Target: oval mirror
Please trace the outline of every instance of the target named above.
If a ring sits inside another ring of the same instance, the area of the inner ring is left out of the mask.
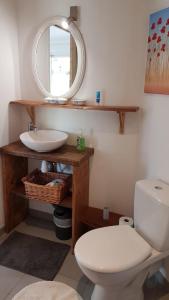
[[[36,82],[40,90],[45,97],[53,99],[65,98],[70,99],[76,94],[80,87],[84,76],[85,68],[85,46],[80,32],[72,19],[58,16],[47,21],[41,26],[37,33],[33,44],[32,59],[33,74]]]

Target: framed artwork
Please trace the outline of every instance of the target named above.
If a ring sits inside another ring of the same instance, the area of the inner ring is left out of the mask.
[[[164,94],[169,94],[169,8],[167,8],[150,15],[149,36],[148,36],[147,59],[146,70],[145,81],[145,87],[144,89],[145,93]]]

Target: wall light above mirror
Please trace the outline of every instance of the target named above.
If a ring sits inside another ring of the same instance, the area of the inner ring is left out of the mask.
[[[84,41],[78,28],[71,18],[57,16],[46,21],[39,29],[34,39],[32,53],[32,63],[33,73],[36,83],[43,95],[47,98],[56,100],[61,98],[70,99],[77,93],[82,83],[85,71],[86,58]]]

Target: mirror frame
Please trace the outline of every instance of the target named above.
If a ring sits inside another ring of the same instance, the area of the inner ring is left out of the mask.
[[[60,16],[56,16],[47,20],[47,21],[43,23],[39,29],[36,34],[33,42],[32,55],[32,68],[35,81],[38,87],[44,96],[50,99],[56,99],[56,100],[61,98],[70,99],[77,93],[82,83],[84,77],[86,64],[86,54],[84,42],[81,33],[76,25],[72,19]],[[75,78],[71,86],[68,91],[64,94],[57,96],[58,95],[53,95],[45,88],[40,79],[38,75],[37,64],[37,49],[39,41],[42,35],[48,27],[54,25],[58,25],[59,27],[64,29],[62,25],[63,22],[67,22],[69,26],[68,29],[74,39],[77,49],[77,70]]]

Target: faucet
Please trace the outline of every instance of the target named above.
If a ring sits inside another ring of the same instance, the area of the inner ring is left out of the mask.
[[[32,123],[34,122],[29,122],[28,127],[28,131],[37,131],[37,127]]]

